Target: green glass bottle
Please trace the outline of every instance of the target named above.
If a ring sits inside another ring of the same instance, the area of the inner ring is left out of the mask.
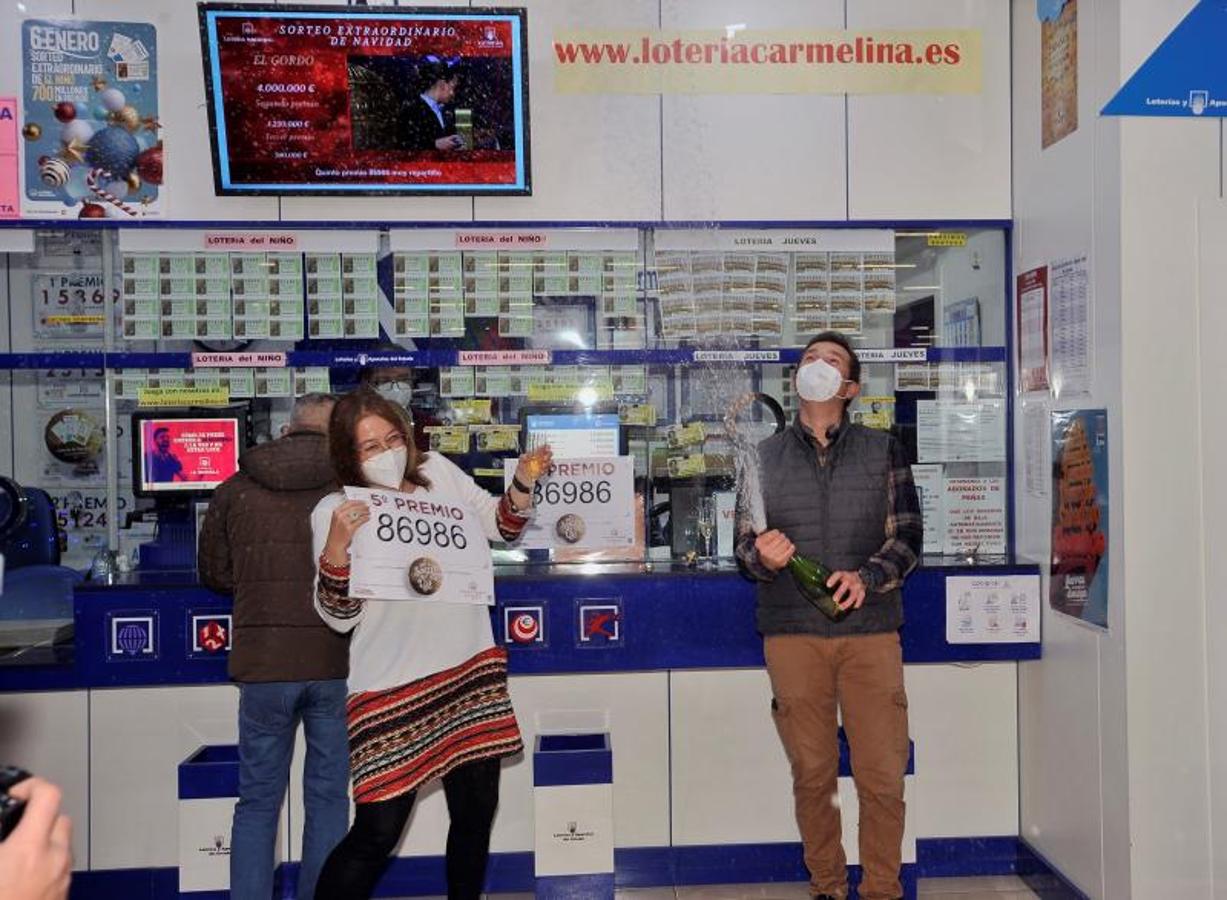
[[[851,609],[841,609],[836,603],[833,595],[827,584],[833,573],[822,563],[795,553],[788,562],[788,568],[802,594],[821,612],[834,622],[842,621],[849,613]]]

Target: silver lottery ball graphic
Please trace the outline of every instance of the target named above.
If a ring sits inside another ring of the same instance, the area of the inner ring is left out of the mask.
[[[441,586],[443,582],[443,572],[439,563],[429,557],[421,557],[413,561],[408,570],[409,582],[415,591],[424,595],[430,595],[436,592]]]
[[[573,512],[559,518],[555,527],[556,534],[564,541],[570,544],[574,544],[581,540],[586,532],[586,526],[584,520]]]

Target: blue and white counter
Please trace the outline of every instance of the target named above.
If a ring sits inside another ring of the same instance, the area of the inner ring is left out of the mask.
[[[614,828],[617,883],[622,886],[740,882],[805,878],[793,815],[789,770],[769,713],[770,693],[754,623],[754,587],[733,570],[706,572],[666,564],[653,567],[616,565],[501,570],[493,612],[495,637],[509,646],[512,698],[529,747],[543,721],[564,712],[607,716],[614,754]],[[202,588],[186,573],[150,574],[108,586],[81,585],[74,593],[74,645],[20,658],[21,665],[0,666],[0,760],[27,766],[61,783],[75,825],[74,846],[80,896],[173,896],[178,860],[177,765],[200,747],[236,742],[238,693],[225,676],[231,602]],[[909,787],[909,836],[914,836],[920,875],[1012,872],[1017,864],[1017,661],[1040,657],[1040,643],[951,645],[946,640],[946,578],[953,575],[1036,574],[1035,565],[1021,563],[957,569],[923,568],[906,585],[903,642],[915,764]],[[533,877],[532,758],[506,765],[493,838],[490,889],[530,891]],[[438,788],[425,792],[380,893],[395,896],[442,893],[446,808]],[[297,786],[304,753],[298,742],[289,808],[291,861],[299,858],[302,803]]]

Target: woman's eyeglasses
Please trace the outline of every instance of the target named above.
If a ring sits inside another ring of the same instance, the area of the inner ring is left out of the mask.
[[[406,447],[406,436],[400,432],[389,433],[383,440],[369,440],[359,444],[357,448],[360,457],[364,459],[369,458],[383,451],[401,449]]]

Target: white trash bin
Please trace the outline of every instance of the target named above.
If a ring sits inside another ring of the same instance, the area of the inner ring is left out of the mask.
[[[569,734],[538,734],[533,755],[534,787],[536,897],[541,900],[601,900],[614,897],[613,774],[611,742],[607,732]]]
[[[229,890],[232,818],[239,793],[239,765],[238,748],[234,745],[202,746],[178,766],[179,826],[179,857],[178,888],[180,898]],[[280,864],[286,860],[285,836],[290,833],[287,825],[288,805],[284,803],[280,819],[275,863]]]

